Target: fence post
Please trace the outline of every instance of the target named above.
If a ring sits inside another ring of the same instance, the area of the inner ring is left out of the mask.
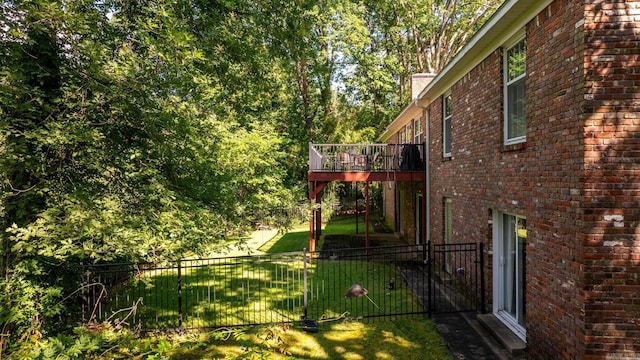
[[[83,323],[88,322],[86,318],[85,310],[88,310],[90,302],[90,297],[88,288],[90,283],[90,276],[88,271],[83,262],[80,262],[80,277],[83,278],[82,291],[82,298],[87,300],[82,302],[81,310]]]
[[[304,317],[306,320],[307,316],[308,295],[307,292],[307,250],[305,247],[303,250],[303,283],[304,291],[303,289],[304,309]]]
[[[428,293],[427,295],[428,299],[427,303],[428,309],[428,315],[431,319],[432,315],[432,310],[433,306],[432,302],[433,290],[434,285],[432,283],[432,259],[433,255],[431,252],[431,245],[430,247],[431,242],[429,239],[426,244],[427,248],[427,257],[426,261],[427,267],[427,285]]]
[[[182,327],[183,318],[182,309],[182,288],[181,267],[181,260],[178,260],[178,273],[177,277],[178,303],[178,328]]]
[[[484,265],[484,243],[480,241],[480,248],[479,246],[480,254],[480,280],[481,286],[480,284],[481,290],[480,298],[481,304],[481,313],[484,314],[486,313],[485,300],[485,286]]]

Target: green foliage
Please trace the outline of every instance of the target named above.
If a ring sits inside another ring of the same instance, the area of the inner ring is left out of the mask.
[[[267,215],[275,224],[286,224],[285,210],[295,205],[299,196],[290,177],[285,139],[278,134],[276,119],[287,105],[279,72],[271,72],[270,56],[259,57],[242,46],[265,47],[258,30],[246,39],[232,29],[249,29],[238,13],[250,9],[239,2],[218,8],[202,3],[167,1],[134,4],[129,2],[93,3],[79,0],[62,3],[45,1],[5,2],[1,6],[3,31],[0,42],[0,169],[2,224],[2,265],[6,275],[0,282],[3,288],[0,318],[4,330],[0,348],[31,338],[39,338],[63,312],[63,298],[75,291],[72,264],[129,260],[164,261],[224,239],[228,235],[242,232]]]
[[[61,334],[36,340],[32,339],[22,342],[18,348],[10,355],[8,359],[33,360],[62,359],[100,359],[106,354],[113,355],[109,358],[126,358],[134,356],[142,356],[146,359],[170,359],[169,353],[176,349],[177,345],[168,338],[149,338],[141,337],[124,330],[115,331],[107,322],[90,328],[82,327],[74,329],[72,334],[68,335]],[[127,351],[120,353],[120,349]]]

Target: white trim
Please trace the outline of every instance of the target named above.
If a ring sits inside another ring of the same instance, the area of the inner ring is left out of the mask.
[[[442,150],[444,158],[448,158],[452,157],[452,117],[453,113],[452,102],[452,94],[451,89],[443,94],[442,99],[442,134],[443,138],[442,139]],[[451,107],[451,112],[447,118],[446,108],[445,104],[448,96],[450,98],[450,102],[449,106]],[[447,139],[446,132],[446,121],[449,120],[449,136]],[[446,148],[447,143],[446,140],[448,140],[451,148],[447,153]]]
[[[525,115],[525,135],[509,138],[510,121],[508,108],[509,104],[508,91],[509,86],[526,78],[527,73],[526,66],[526,41],[525,32],[524,29],[514,36],[503,48],[503,69],[502,73],[503,81],[503,139],[504,145],[511,145],[526,142],[526,112]],[[508,52],[516,46],[524,40],[525,62],[525,68],[524,72],[513,79],[509,80],[508,75],[509,71]],[[526,101],[526,93],[524,98]]]
[[[517,336],[526,343],[526,330],[521,325],[517,324],[513,318],[508,314],[501,310],[493,314]]]
[[[430,182],[430,150],[429,146],[430,142],[430,112],[427,108],[424,112],[425,121],[424,122],[425,144],[424,150],[425,170],[425,194],[422,195],[426,197],[425,200],[425,208],[423,216],[425,216],[425,231],[426,233],[422,235],[425,237],[426,243],[430,243],[430,232],[431,228],[430,223],[431,219],[430,214],[431,195]]]
[[[512,145],[516,144],[525,143],[526,141],[526,136],[515,137],[510,139],[506,139],[506,135],[505,133],[505,138],[504,145]],[[505,131],[506,133],[506,130]]]
[[[413,143],[415,144],[419,144],[421,143],[420,138],[422,135],[424,131],[423,130],[422,116],[420,116],[413,119]],[[418,132],[418,128],[419,130],[421,132]]]

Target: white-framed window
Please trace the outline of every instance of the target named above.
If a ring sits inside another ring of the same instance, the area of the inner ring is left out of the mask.
[[[526,339],[526,256],[527,234],[526,219],[520,216],[499,212],[495,212],[493,220],[494,232],[494,257],[493,261],[494,271],[493,313],[518,335],[524,340]]]
[[[411,133],[411,131],[412,123],[410,123],[405,126],[405,135],[406,143],[410,143],[412,138]]]
[[[406,143],[406,133],[404,129],[401,129],[399,132],[399,143],[402,144]]]
[[[506,48],[504,52],[504,72],[503,76],[504,80],[504,141],[505,145],[520,143],[526,141],[526,122],[525,99],[526,59],[526,43],[525,38],[521,38],[512,45]]]
[[[417,144],[421,143],[421,137],[423,133],[423,129],[422,122],[420,117],[417,118],[413,120],[413,131],[414,137],[413,144]]]
[[[443,97],[443,157],[451,157],[452,146],[451,141],[451,132],[452,126],[451,122],[452,116],[452,101],[451,92],[447,92]]]

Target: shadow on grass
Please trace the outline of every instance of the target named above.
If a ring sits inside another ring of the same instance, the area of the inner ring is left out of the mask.
[[[357,322],[345,321],[319,324],[319,332],[310,334],[297,327],[261,327],[247,331],[241,339],[232,338],[226,341],[221,341],[210,334],[201,334],[187,340],[170,354],[172,358],[189,359],[210,359],[228,356],[251,358],[251,354],[258,355],[254,358],[280,359],[278,358],[296,359],[418,359],[449,360],[453,358],[442,338],[438,334],[432,320],[424,318],[419,320],[409,320],[403,319],[392,321]],[[278,336],[279,341],[274,341],[274,334]]]

